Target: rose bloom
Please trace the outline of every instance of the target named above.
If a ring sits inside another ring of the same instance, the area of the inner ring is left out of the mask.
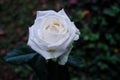
[[[67,62],[69,54],[72,48],[72,44],[74,40],[78,40],[79,38],[80,31],[77,29],[73,22],[71,22],[69,18],[66,14],[63,9],[58,12],[52,11],[54,10],[41,11],[37,11],[37,15],[34,23],[29,29],[29,34],[28,45],[34,50],[41,55],[47,60],[47,59],[51,59],[57,61],[58,61],[59,64],[63,65]]]

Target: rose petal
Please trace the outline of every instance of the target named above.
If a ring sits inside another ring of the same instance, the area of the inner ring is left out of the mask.
[[[70,25],[69,30],[70,33],[68,34],[70,34],[69,39],[65,42],[63,43],[65,43],[63,47],[66,48],[69,46],[71,46],[69,45],[73,42],[76,35],[76,28],[72,27],[74,26],[73,23],[69,22],[69,27]]]
[[[47,14],[52,13],[56,13],[56,12],[52,10],[47,10],[49,11],[37,11],[37,16],[35,17],[42,17],[46,15]]]
[[[53,44],[48,45],[48,48],[54,48],[63,47],[60,45],[64,45],[67,40],[68,39],[70,35],[68,33],[64,38],[60,40]]]
[[[77,30],[74,31],[76,31],[75,34],[76,34],[74,40],[78,40],[79,38],[80,32],[76,27],[73,21],[72,23],[72,27]]]
[[[70,20],[66,13],[65,13],[64,9],[61,10],[57,13],[63,16],[69,20],[70,22]]]
[[[29,40],[27,44],[34,50],[38,53],[42,55],[45,59],[50,59],[55,57],[50,53],[49,54],[46,50],[42,50],[40,47],[40,44],[39,46],[34,43],[33,41]]]
[[[41,49],[46,49],[46,46],[44,46],[50,44],[46,42],[45,42],[41,39],[38,37],[36,37],[36,33],[37,34],[34,30],[33,27],[30,27],[29,30],[29,38],[28,43],[33,41],[33,42],[39,46],[39,44]],[[31,46],[31,45],[30,44],[30,46]]]
[[[65,65],[66,61],[67,63],[68,57],[73,47],[72,44],[67,51],[67,52],[63,54],[63,55],[59,57],[59,61],[57,62],[61,65]]]

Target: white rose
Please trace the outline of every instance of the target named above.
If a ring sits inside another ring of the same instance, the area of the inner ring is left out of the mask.
[[[57,60],[59,64],[63,65],[67,62],[68,56],[72,48],[72,44],[74,40],[78,40],[79,38],[79,33],[80,33],[78,29],[76,27],[73,22],[72,23],[66,14],[63,9],[58,12],[52,11],[54,10],[42,11],[37,11],[37,15],[36,19],[34,23],[29,29],[29,36],[28,45],[34,50],[40,54],[46,59],[50,59]]]

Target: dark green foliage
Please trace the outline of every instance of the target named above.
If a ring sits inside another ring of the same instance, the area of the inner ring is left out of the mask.
[[[34,52],[36,51],[31,50],[31,48],[29,46],[25,45],[20,45],[20,46],[14,49],[8,53],[7,54],[4,59],[6,60],[4,61],[15,64],[20,64],[18,65],[24,64],[28,62],[36,55],[38,54]]]
[[[29,46],[25,45],[20,45],[20,46],[12,50],[11,52],[7,53],[7,54],[4,59],[6,62],[11,63],[15,65],[24,65],[22,64],[30,66],[36,73],[38,78],[39,78],[38,80],[69,80],[69,74],[67,66],[63,66],[58,64],[58,63],[51,60],[47,60],[49,61],[47,63],[46,60],[39,54],[32,50]],[[70,61],[69,61],[69,63],[74,63]],[[37,77],[36,79],[37,80]]]
[[[70,55],[68,61],[68,65],[75,67],[80,67],[81,63],[81,60],[76,57]]]
[[[77,56],[80,60],[80,64],[79,62],[80,67],[76,69],[76,68],[71,70],[71,72],[75,70],[77,72],[73,72],[75,76],[77,77],[73,76],[73,80],[112,80],[116,79],[119,80],[120,68],[119,69],[120,63],[120,36],[119,37],[116,35],[120,35],[119,26],[120,26],[120,16],[119,18],[120,12],[120,1],[118,0],[114,1],[110,0],[79,0],[77,4],[71,5],[66,6],[67,10],[70,8],[72,9],[68,12],[70,15],[73,21],[75,21],[76,25],[80,30],[81,31],[81,35],[80,40],[76,42],[74,49],[73,49],[71,54]],[[83,14],[85,15],[83,18]],[[89,12],[86,14],[84,13]],[[71,12],[70,14],[69,12]],[[77,78],[78,77],[80,78]]]
[[[71,55],[75,56],[73,57],[69,56],[70,57],[67,64],[69,69],[70,79],[73,80],[120,80],[119,73],[120,75],[120,29],[119,31],[120,23],[120,0],[76,0],[78,1],[74,4],[70,4],[68,1],[70,0],[63,1],[59,0],[55,1],[60,4],[60,8],[58,10],[55,5],[54,6],[55,0],[51,1],[47,0],[46,7],[42,8],[42,4],[45,4],[45,2],[40,2],[45,0],[37,0],[33,1],[25,0],[13,0],[15,1],[8,0],[4,0],[2,4],[2,0],[1,0],[0,7],[1,12],[0,13],[1,20],[0,23],[0,28],[1,28],[6,31],[6,35],[2,36],[2,39],[0,35],[0,45],[1,43],[0,50],[1,53],[5,51],[1,49],[4,49],[8,51],[12,48],[14,48],[15,44],[16,44],[23,41],[23,37],[25,37],[27,33],[28,27],[32,25],[34,21],[35,17],[36,10],[54,9],[58,11],[61,8],[64,8],[66,12],[75,23],[78,28],[80,29],[81,33],[80,38],[75,44],[73,49],[71,53]],[[38,56],[34,54],[29,58],[33,64],[36,63],[32,58],[32,57],[33,55],[36,60],[41,56]],[[46,66],[42,62],[39,64],[33,66],[37,66],[39,65]],[[25,63],[28,62],[28,59],[23,59]],[[47,76],[46,70],[43,69],[43,74],[44,72]],[[0,62],[3,63],[3,59],[0,59]],[[1,68],[0,72],[4,73]],[[0,53],[0,57],[3,57],[2,53],[1,55]],[[2,79],[1,76],[2,73],[0,75],[0,79]],[[25,73],[28,70],[24,70]],[[1,65],[0,63],[0,69],[2,66]],[[19,53],[23,54],[24,50],[23,52]],[[7,2],[7,1],[11,1],[12,2]],[[17,76],[17,80],[19,80],[18,78]],[[74,57],[77,57],[77,59],[75,58]],[[9,46],[10,48],[7,47]]]

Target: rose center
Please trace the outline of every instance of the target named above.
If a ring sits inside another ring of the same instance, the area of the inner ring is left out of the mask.
[[[45,31],[43,33],[43,39],[50,42],[51,43],[53,43],[59,41],[59,40],[64,38],[66,34],[65,35],[66,29],[64,25],[61,20],[60,20],[56,18],[52,18],[54,17],[50,18],[46,21],[46,24],[44,28]]]
[[[60,33],[64,30],[64,26],[58,22],[53,22],[55,23],[49,24],[47,25],[45,29],[51,32],[56,33]]]

